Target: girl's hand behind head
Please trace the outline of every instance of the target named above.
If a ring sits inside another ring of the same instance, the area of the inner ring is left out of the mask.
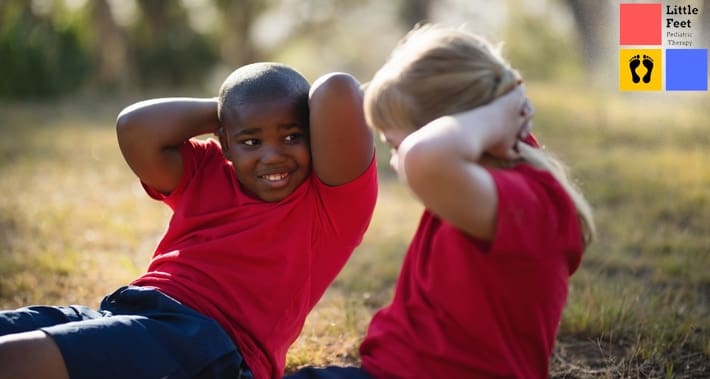
[[[491,136],[489,140],[489,145],[486,149],[487,154],[496,158],[507,160],[515,160],[520,158],[517,148],[518,142],[526,138],[530,131],[532,125],[531,120],[534,112],[530,103],[526,95],[524,85],[519,85],[506,94],[486,105],[488,113],[490,114],[490,121],[486,127],[490,128]]]

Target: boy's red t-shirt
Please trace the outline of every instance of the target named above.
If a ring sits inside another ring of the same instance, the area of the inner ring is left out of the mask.
[[[272,203],[253,198],[242,191],[230,162],[225,159],[217,142],[213,140],[203,141],[192,139],[181,147],[184,171],[181,182],[168,197],[146,186],[149,196],[163,201],[172,208],[174,214],[145,274],[131,284],[154,287],[196,310],[216,320],[234,340],[256,378],[280,378],[283,372],[287,350],[299,334],[307,315],[343,266],[355,247],[359,244],[369,224],[377,196],[377,173],[374,161],[362,175],[350,183],[338,186],[327,186],[313,174],[284,200]]]
[[[360,350],[363,368],[375,378],[486,378],[493,377],[548,378],[548,364],[568,291],[568,278],[579,266],[583,250],[582,236],[574,205],[559,183],[549,173],[521,164],[506,170],[489,169],[497,186],[498,202],[495,238],[491,243],[486,243],[469,236],[426,210],[407,253],[392,303],[375,314]]]

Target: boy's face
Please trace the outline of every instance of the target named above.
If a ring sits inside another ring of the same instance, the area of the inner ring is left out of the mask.
[[[223,133],[220,137],[225,157],[232,162],[238,181],[249,193],[267,202],[275,202],[284,199],[296,189],[308,176],[311,162],[307,126],[296,105],[285,99],[247,104],[243,104],[237,109],[230,110],[222,123]]]

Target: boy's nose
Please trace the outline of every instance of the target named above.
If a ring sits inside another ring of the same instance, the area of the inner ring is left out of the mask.
[[[261,160],[264,163],[273,163],[282,161],[286,157],[283,151],[280,147],[272,146],[266,146],[262,155]]]

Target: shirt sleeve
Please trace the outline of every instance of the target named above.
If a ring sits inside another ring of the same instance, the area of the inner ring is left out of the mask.
[[[496,184],[498,196],[498,204],[495,235],[489,249],[489,254],[522,255],[532,257],[543,258],[551,251],[563,251],[568,254],[570,268],[575,270],[581,258],[582,244],[581,231],[575,208],[568,194],[551,174],[526,165],[522,167],[507,170],[491,169],[490,172]]]
[[[176,188],[169,194],[165,194],[161,192],[141,181],[142,186],[148,195],[155,200],[162,201],[174,210],[186,188],[194,176],[199,164],[208,153],[216,148],[219,149],[213,140],[202,141],[197,139],[189,139],[182,144],[179,148],[180,153],[182,157],[182,176]]]
[[[319,196],[319,205],[320,209],[318,220],[324,230],[341,240],[349,241],[358,244],[370,223],[377,197],[377,173],[376,160],[373,153],[373,158],[367,169],[358,177],[350,182],[336,186],[330,186],[322,182],[317,175],[313,175]]]

